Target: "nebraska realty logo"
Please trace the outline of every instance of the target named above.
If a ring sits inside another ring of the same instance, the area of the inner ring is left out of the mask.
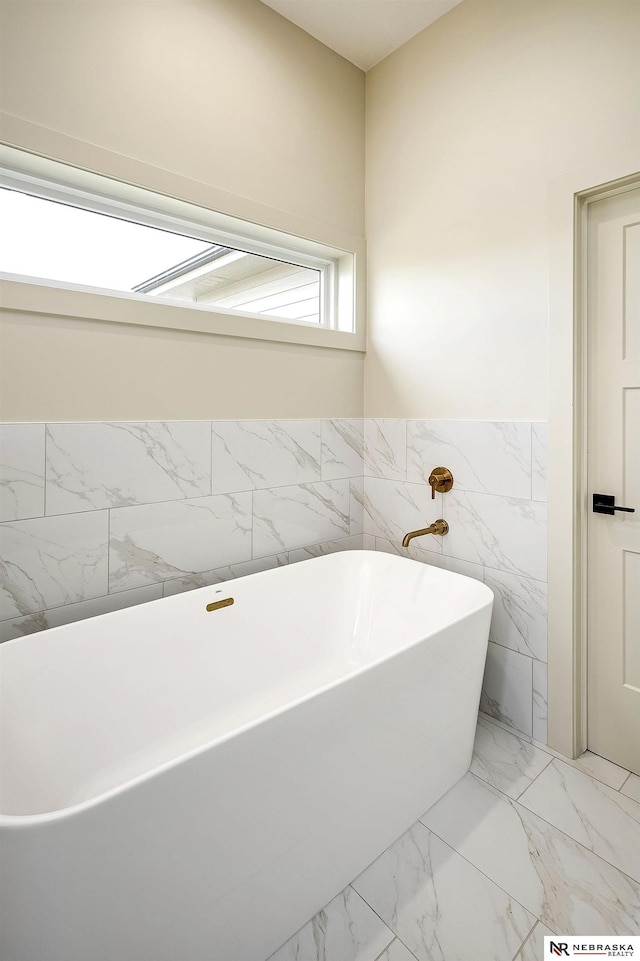
[[[595,937],[591,936],[565,936],[559,935],[551,937],[544,936],[544,958],[571,958],[589,956],[635,958],[640,961],[640,936]]]

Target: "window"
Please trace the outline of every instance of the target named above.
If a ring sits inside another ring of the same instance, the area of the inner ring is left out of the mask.
[[[9,150],[9,157],[17,163],[0,168],[0,271],[5,279],[163,304],[237,318],[237,335],[250,336],[240,317],[349,333],[354,331],[355,282],[354,253],[220,214],[202,207],[38,158],[36,174],[18,151]],[[209,329],[201,318],[194,329],[218,331],[213,317]],[[181,321],[181,328],[189,328],[189,321]],[[221,332],[232,333],[229,323]],[[161,326],[167,326],[165,311]]]

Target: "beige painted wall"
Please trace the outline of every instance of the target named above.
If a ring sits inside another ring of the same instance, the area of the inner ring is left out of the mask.
[[[549,245],[547,218],[549,184],[566,172],[627,148],[636,139],[640,114],[640,4],[623,0],[580,0],[573,2],[466,0],[367,74],[367,232],[369,259],[369,350],[365,366],[365,413],[370,416],[482,419],[546,419],[548,415],[548,303]]]
[[[350,351],[222,337],[212,335],[7,312],[3,316],[1,394],[4,421],[146,420],[217,419],[362,416],[362,354]],[[20,358],[20,363],[10,364],[10,358]]]
[[[22,0],[2,3],[1,108],[8,116],[0,134],[9,143],[117,176],[130,159],[190,180],[190,198],[198,195],[198,183],[219,192],[222,212],[247,217],[255,206],[261,222],[287,230],[303,224],[306,235],[331,243],[330,237],[362,237],[364,217],[364,74],[257,0],[129,0],[120,3],[109,0]],[[363,400],[363,354],[200,335],[5,313],[2,319],[2,420],[244,417],[361,416]]]

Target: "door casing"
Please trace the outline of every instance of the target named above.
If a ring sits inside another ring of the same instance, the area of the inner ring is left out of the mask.
[[[640,185],[640,143],[633,148],[585,166],[551,182],[549,192],[550,262],[549,344],[549,392],[548,641],[548,746],[573,759],[587,749],[586,656],[586,523],[588,508],[586,465],[586,277],[585,250],[587,211],[589,203]]]

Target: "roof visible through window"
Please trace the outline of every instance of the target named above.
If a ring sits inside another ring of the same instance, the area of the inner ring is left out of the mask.
[[[0,219],[4,226],[0,240],[0,270],[12,274],[117,291],[134,292],[181,302],[264,315],[277,319],[320,324],[322,271],[218,244],[207,242],[175,232],[11,189],[0,188]]]

